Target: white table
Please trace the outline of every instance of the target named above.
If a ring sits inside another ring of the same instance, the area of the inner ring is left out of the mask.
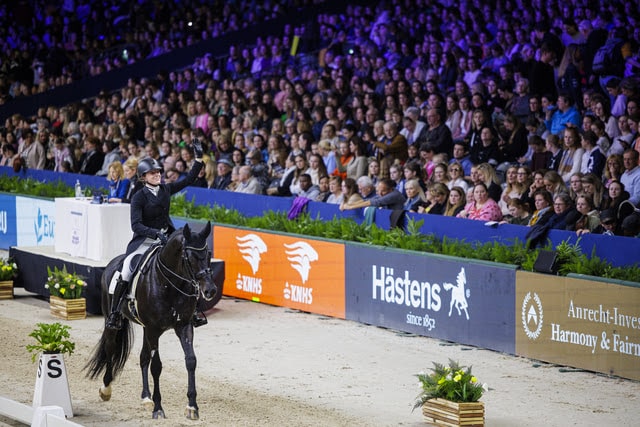
[[[116,256],[125,252],[127,246],[133,235],[130,224],[130,205],[121,203],[105,204],[92,204],[91,199],[55,198],[55,222],[54,245],[55,252],[65,253],[74,256],[99,261],[109,261]]]

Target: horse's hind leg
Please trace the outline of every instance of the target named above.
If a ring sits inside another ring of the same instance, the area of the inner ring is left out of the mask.
[[[199,420],[199,409],[196,401],[197,391],[196,393],[195,372],[197,362],[194,350],[193,349],[193,326],[189,323],[187,323],[181,327],[177,327],[175,331],[179,338],[185,355],[185,363],[188,374],[188,389],[187,394],[188,400],[188,404],[185,410],[185,417],[192,420]]]
[[[111,363],[108,363],[106,367],[105,374],[103,377],[103,384],[99,390],[99,395],[102,401],[109,401],[111,397],[112,393],[111,384],[113,378],[112,374],[112,370]]]
[[[149,386],[148,377],[149,365],[154,384],[154,388],[152,397],[153,403],[153,410],[152,415],[153,419],[162,418],[166,418],[161,404],[160,381],[160,377],[162,370],[162,364],[158,350],[159,334],[155,331],[151,331],[146,326],[144,330],[143,346],[140,358],[143,382],[143,390],[142,394],[143,402],[149,398]]]
[[[119,348],[118,339],[118,331],[113,331],[105,329],[101,338],[102,350],[104,353],[105,361],[105,365],[103,380],[103,384],[99,390],[99,395],[102,401],[109,401],[112,395],[112,391],[111,384],[113,380],[113,362],[114,358],[118,357],[118,346]]]

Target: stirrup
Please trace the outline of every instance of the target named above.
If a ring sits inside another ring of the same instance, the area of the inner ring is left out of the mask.
[[[208,321],[206,317],[203,312],[195,311],[193,315],[191,321],[192,324],[194,328],[195,328],[208,324]]]

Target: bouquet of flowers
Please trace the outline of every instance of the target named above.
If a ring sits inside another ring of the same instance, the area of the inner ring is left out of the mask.
[[[86,283],[81,276],[67,271],[66,266],[63,266],[62,271],[55,266],[53,270],[47,266],[48,278],[44,289],[48,289],[51,295],[54,296],[65,299],[75,299],[81,297],[83,289],[86,285]]]
[[[471,367],[467,368],[461,366],[456,362],[449,360],[448,366],[434,362],[434,366],[431,373],[420,373],[416,375],[420,381],[421,392],[416,399],[414,409],[420,407],[428,400],[436,398],[440,398],[455,402],[476,402],[481,398],[486,388],[486,384],[480,384],[477,379],[471,372]]]
[[[18,268],[16,264],[10,259],[2,258],[0,261],[0,281],[6,281],[13,280],[17,274]]]

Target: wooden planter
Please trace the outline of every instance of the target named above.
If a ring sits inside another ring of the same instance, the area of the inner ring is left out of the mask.
[[[12,299],[13,297],[13,283],[12,279],[7,281],[0,281],[0,299]]]
[[[423,414],[428,422],[438,425],[454,427],[461,426],[484,426],[484,402],[458,403],[438,398],[429,400],[423,404]]]
[[[86,319],[86,302],[85,298],[71,299],[64,299],[54,296],[50,296],[50,307],[52,315],[67,320]]]

